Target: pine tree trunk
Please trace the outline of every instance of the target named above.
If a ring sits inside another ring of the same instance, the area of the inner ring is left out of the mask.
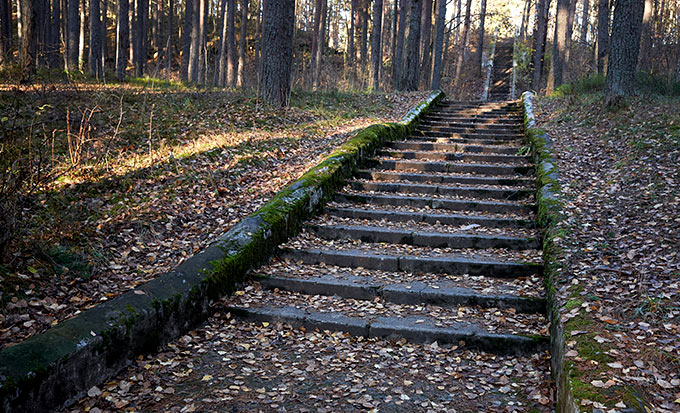
[[[100,0],[89,0],[90,4],[89,27],[89,43],[88,68],[91,75],[98,79],[102,79],[103,75],[101,46],[101,31]]]
[[[129,21],[128,17],[129,11],[129,5],[128,0],[118,0],[118,7],[116,41],[116,76],[119,81],[123,82],[125,79],[125,71],[127,64],[127,60],[129,52]]]
[[[100,37],[101,45],[101,53],[102,69],[105,74],[106,68],[106,62],[109,55],[109,49],[107,40],[108,38],[107,34],[108,22],[108,0],[102,0],[101,9],[101,20],[100,29],[101,33]]]
[[[35,72],[35,64],[37,48],[37,33],[36,28],[37,12],[35,8],[34,0],[22,0],[21,3],[22,34],[21,39],[21,83],[29,83],[32,79],[32,77]]]
[[[12,17],[10,0],[0,0],[0,64],[4,63],[5,59],[10,55],[12,39]]]
[[[321,5],[321,17],[320,26],[318,32],[317,46],[315,52],[316,56],[315,59],[315,65],[313,75],[313,89],[316,90],[320,87],[321,68],[325,38],[326,26],[326,22],[327,0],[322,0]]]
[[[62,59],[60,57],[60,52],[61,44],[60,40],[61,28],[61,5],[59,0],[52,0],[49,49],[48,54],[49,67],[53,68],[61,68],[63,63]],[[3,55],[1,41],[0,42],[0,62],[2,62],[2,57]],[[0,5],[4,3],[7,4],[6,0],[0,0]],[[0,9],[0,15],[3,13]],[[2,19],[1,15],[0,19]]]
[[[608,66],[605,87],[605,98],[607,106],[611,107],[620,105],[625,97],[634,95],[634,75],[638,57],[644,7],[644,0],[617,0],[614,12],[611,40],[610,60]]]
[[[597,18],[598,23],[597,40],[597,70],[599,74],[603,74],[605,71],[605,67],[607,63],[609,52],[610,38],[609,29],[610,13],[609,0],[599,0]]]
[[[532,88],[535,90],[541,90],[541,82],[544,64],[545,48],[547,36],[547,27],[548,11],[550,7],[550,0],[537,0],[536,7],[536,24],[534,34],[534,47]]]
[[[369,63],[368,50],[368,6],[369,0],[360,0],[360,46],[359,50],[360,54],[359,69],[361,80],[361,85],[365,87],[366,79],[366,67]]]
[[[236,86],[236,78],[237,68],[236,53],[235,30],[235,22],[236,0],[228,0],[227,5],[227,86],[232,88]]]
[[[356,28],[358,9],[358,0],[351,0],[351,4],[349,21],[349,25],[347,45],[346,67],[345,70],[348,73],[350,86],[354,85],[356,79],[355,70],[356,50],[355,46]]]
[[[653,5],[652,0],[644,0],[644,8],[642,24],[642,30],[640,48],[640,56],[638,64],[639,70],[649,72],[651,65],[651,53],[652,39],[654,35],[652,24],[652,15]]]
[[[456,0],[455,26],[455,40],[454,44],[457,46],[459,45],[460,37],[461,24],[462,6],[462,0]]]
[[[199,54],[200,56],[199,50],[201,45],[199,28],[200,24],[200,2],[203,0],[186,0],[192,2],[192,14],[191,35],[190,58],[189,57],[188,75],[189,81],[196,83],[199,79],[198,72]]]
[[[525,3],[523,10],[522,21],[520,29],[520,39],[525,40],[527,35],[527,31],[531,6],[532,3],[531,0],[526,0]]]
[[[568,76],[570,64],[570,60],[572,47],[572,41],[574,28],[575,16],[575,12],[577,0],[570,0],[568,11],[567,24],[567,31],[566,38],[564,59],[563,64],[563,82],[568,81]]]
[[[402,90],[404,86],[404,80],[403,72],[404,64],[403,60],[404,40],[407,25],[406,18],[408,8],[406,6],[410,0],[399,0],[400,4],[398,28],[397,43],[395,54],[393,57],[394,72],[393,77],[393,88],[397,90]]]
[[[581,43],[587,44],[587,37],[589,25],[590,4],[588,0],[584,0],[583,7],[583,12],[581,24],[581,28],[580,39]]]
[[[437,0],[437,10],[435,26],[434,52],[433,61],[433,72],[431,84],[431,89],[436,90],[440,89],[440,84],[443,66],[444,40],[444,34],[446,15],[446,0]]]
[[[553,62],[551,69],[553,73],[552,84],[549,90],[559,87],[564,81],[564,74],[567,46],[568,24],[568,19],[570,0],[557,0],[557,7],[554,37],[553,58]]]
[[[180,69],[180,78],[182,81],[186,81],[190,80],[189,73],[191,47],[192,39],[191,35],[192,31],[193,17],[193,10],[194,0],[185,0],[185,7],[184,26],[182,36],[182,59]]]
[[[200,0],[199,5],[199,28],[198,33],[199,37],[198,54],[198,67],[197,82],[202,85],[207,84],[207,53],[206,46],[207,24],[208,4],[208,0]]]
[[[419,61],[420,29],[422,6],[422,0],[411,0],[409,29],[406,62],[406,81],[405,90],[416,91],[418,88],[419,75],[418,77]]]
[[[262,60],[262,67],[260,95],[264,101],[270,104],[282,107],[287,106],[289,102],[293,56],[293,36],[295,16],[295,5],[294,0],[264,0],[263,13]]]
[[[464,62],[464,58],[466,47],[467,47],[471,15],[471,4],[472,0],[467,0],[466,5],[466,10],[463,28],[463,31],[461,35],[459,47],[459,52],[457,58],[456,70],[454,80],[454,89],[457,88],[460,81],[461,76]]]
[[[226,14],[227,0],[222,0],[219,11],[220,17],[220,22],[218,36],[218,53],[216,61],[215,80],[215,84],[220,87],[224,87],[224,84],[226,76],[226,50],[227,46],[226,39]]]
[[[480,11],[480,20],[478,44],[476,59],[477,65],[476,63],[477,76],[481,77],[482,75],[483,53],[484,43],[485,19],[486,15],[486,8],[487,0],[481,0]]]
[[[135,76],[140,77],[144,76],[147,56],[148,32],[148,0],[137,0],[136,21],[135,23],[137,27],[136,33],[135,58]]]
[[[78,69],[83,70],[84,61],[85,43],[86,19],[86,0],[82,0],[79,7],[79,24],[78,47]]]
[[[322,15],[322,2],[325,0],[315,0],[313,28],[311,49],[309,78],[307,84],[307,85],[312,87],[316,84],[315,75],[315,71],[317,63],[317,50],[319,43],[320,32]]]
[[[173,52],[172,47],[173,43],[174,19],[174,0],[169,0],[167,28],[167,33],[165,51],[165,64],[166,78],[170,79],[171,64],[173,57]]]
[[[374,0],[373,9],[373,25],[371,51],[371,88],[374,90],[380,90],[380,69],[382,65],[382,26],[383,0]]]
[[[239,50],[239,56],[237,80],[237,87],[241,88],[245,87],[245,65],[247,45],[247,29],[249,0],[242,0],[241,7],[241,20],[240,27]]]
[[[423,13],[421,23],[421,53],[422,57],[421,62],[421,67],[422,73],[421,78],[423,86],[427,88],[430,82],[431,78],[432,49],[431,48],[432,18],[432,12],[433,0],[423,0]]]

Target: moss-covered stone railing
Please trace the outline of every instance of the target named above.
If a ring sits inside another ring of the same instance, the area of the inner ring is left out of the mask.
[[[558,179],[558,170],[552,155],[552,143],[549,135],[543,129],[537,129],[533,109],[534,94],[530,92],[523,92],[521,99],[523,104],[525,132],[536,168],[538,189],[537,193],[538,221],[543,233],[543,245],[544,273],[548,316],[550,324],[550,337],[551,369],[557,388],[556,412],[560,413],[575,412],[579,411],[574,401],[574,393],[571,380],[571,365],[565,360],[567,332],[561,320],[560,311],[562,307],[557,294],[557,286],[562,278],[563,267],[561,257],[562,253],[561,249],[556,242],[558,238],[565,236],[559,231],[558,224],[563,218],[560,197],[561,188]]]
[[[166,274],[118,297],[88,310],[69,320],[62,322],[45,332],[0,352],[0,411],[15,412],[55,410],[73,403],[93,386],[107,381],[124,368],[138,355],[151,351],[198,325],[210,315],[210,302],[234,291],[249,270],[267,261],[278,245],[297,232],[305,219],[317,211],[361,164],[387,141],[403,138],[414,129],[419,118],[444,96],[438,90],[410,111],[401,122],[373,125],[361,130],[322,162],[305,173],[299,180],[282,190],[257,211],[235,225],[215,243]]]

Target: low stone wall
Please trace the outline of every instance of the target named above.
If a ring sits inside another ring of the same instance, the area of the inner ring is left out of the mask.
[[[536,170],[538,189],[537,195],[538,221],[543,233],[543,243],[544,275],[547,300],[547,309],[550,326],[550,337],[551,371],[557,387],[557,397],[555,411],[559,413],[575,412],[579,411],[575,403],[570,378],[570,367],[565,358],[567,336],[560,315],[561,304],[557,296],[556,285],[561,278],[562,267],[560,258],[562,250],[555,244],[555,239],[560,236],[557,225],[563,218],[561,211],[563,206],[560,200],[560,186],[558,180],[558,170],[553,158],[551,137],[543,130],[537,128],[533,111],[533,104],[534,94],[530,92],[523,92],[521,99],[523,104],[525,133],[530,146]]]
[[[90,387],[107,381],[128,365],[137,355],[154,351],[160,345],[178,337],[203,322],[210,314],[210,302],[233,291],[251,268],[257,267],[268,260],[277,246],[299,230],[303,221],[322,207],[352,173],[386,141],[403,138],[412,131],[421,115],[425,113],[444,96],[438,90],[410,111],[401,122],[372,125],[360,131],[326,159],[303,175],[299,180],[282,190],[257,211],[235,225],[214,244],[169,272],[150,282],[61,323],[47,331],[0,352],[0,411],[34,412],[58,409],[71,404],[84,395]]]

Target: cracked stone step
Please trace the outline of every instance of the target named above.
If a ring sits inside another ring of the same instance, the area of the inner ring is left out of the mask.
[[[486,227],[505,228],[536,228],[536,223],[531,219],[503,218],[467,215],[460,215],[436,213],[430,210],[423,212],[391,211],[385,210],[368,209],[345,207],[329,207],[324,211],[329,215],[340,217],[349,218],[380,220],[386,220],[394,222],[422,222],[432,224],[454,225],[458,226],[473,225],[478,225]]]
[[[434,143],[457,144],[466,144],[492,146],[521,147],[526,143],[523,137],[518,137],[514,139],[503,140],[468,137],[458,134],[443,137],[438,136],[410,135],[406,140],[400,142],[425,143]],[[471,134],[465,134],[469,136]]]
[[[483,175],[526,175],[533,172],[533,166],[529,165],[502,165],[473,163],[451,162],[425,162],[405,160],[373,159],[367,162],[368,166],[376,169],[402,171],[436,172],[453,173],[471,173]]]
[[[380,150],[377,155],[386,156],[393,158],[419,160],[433,160],[437,161],[460,160],[486,162],[503,163],[507,164],[520,163],[526,163],[530,161],[529,157],[516,155],[486,154],[474,154],[455,152],[412,151],[394,151]]]
[[[463,256],[443,255],[434,257],[407,255],[392,255],[380,254],[359,250],[303,249],[284,248],[280,249],[279,255],[283,258],[306,264],[319,264],[334,265],[346,267],[359,267],[387,271],[423,272],[436,273],[480,275],[496,278],[512,278],[529,276],[542,273],[542,265],[535,263],[529,263],[497,261],[486,259],[467,258]]]
[[[318,237],[328,240],[353,239],[364,242],[379,243],[406,244],[417,246],[439,248],[459,248],[488,249],[493,248],[519,250],[536,249],[540,247],[540,240],[534,237],[518,237],[497,235],[450,233],[412,230],[361,225],[308,225],[306,229]]]
[[[361,170],[356,174],[357,178],[370,180],[383,181],[405,181],[431,183],[452,184],[481,185],[508,186],[524,186],[533,185],[535,180],[528,178],[516,178],[500,177],[478,176],[453,175],[418,173],[396,172],[365,170]]]
[[[368,276],[339,278],[323,272],[314,277],[304,278],[297,278],[288,276],[266,275],[256,275],[256,281],[260,283],[263,289],[270,290],[276,289],[310,295],[328,295],[361,300],[373,300],[379,298],[389,302],[412,305],[427,304],[447,307],[460,306],[475,306],[486,308],[513,309],[521,313],[545,313],[546,305],[545,299],[537,297],[526,297],[508,294],[484,294],[472,288],[457,287],[455,283],[443,281],[439,282],[420,282],[416,281],[408,283],[399,282],[391,283]]]
[[[362,181],[354,180],[349,182],[350,189],[361,191],[401,193],[440,195],[445,196],[449,195],[469,198],[482,199],[511,200],[509,201],[524,200],[533,198],[535,191],[528,189],[516,188],[508,189],[490,188],[471,186],[467,187],[459,186],[446,186],[426,184],[420,184],[397,182],[388,182]]]
[[[522,146],[500,146],[484,145],[462,144],[438,143],[415,142],[403,141],[399,141],[395,142],[388,142],[386,146],[398,150],[431,151],[453,152],[454,153],[460,152],[471,153],[481,153],[500,154],[515,155],[521,150]]]
[[[434,209],[440,209],[456,211],[472,211],[498,213],[531,214],[536,211],[535,205],[531,204],[507,203],[503,202],[472,200],[464,200],[429,197],[404,196],[392,195],[379,195],[367,193],[363,194],[359,193],[339,193],[334,197],[337,202],[361,204],[391,205],[398,206],[408,206],[420,208],[428,207]]]
[[[441,128],[437,130],[433,130],[426,128],[417,127],[410,136],[448,137],[453,138],[476,138],[496,140],[500,141],[507,140],[516,140],[525,138],[521,133],[513,131],[500,131],[469,128]]]
[[[292,307],[273,307],[251,308],[227,307],[232,314],[246,320],[264,322],[283,322],[296,327],[304,327],[309,330],[322,330],[343,331],[355,336],[367,338],[396,339],[403,338],[410,342],[421,343],[458,344],[463,341],[466,347],[501,354],[525,355],[543,351],[548,347],[548,340],[546,336],[530,335],[501,334],[488,332],[481,325],[462,322],[449,327],[440,327],[429,317],[377,317],[374,321],[358,317],[349,317],[343,314],[333,313],[312,312]]]

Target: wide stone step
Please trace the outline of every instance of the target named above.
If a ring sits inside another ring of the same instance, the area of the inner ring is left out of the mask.
[[[468,108],[441,108],[434,113],[438,115],[459,116],[478,116],[483,115],[496,117],[500,118],[508,116],[519,116],[522,114],[520,112],[514,109],[490,109]]]
[[[484,145],[462,144],[434,143],[400,141],[395,142],[389,142],[386,146],[399,150],[430,151],[456,152],[473,153],[484,153],[497,154],[516,155],[522,147],[520,146],[490,146]]]
[[[478,185],[513,186],[525,186],[534,184],[535,180],[531,178],[517,178],[499,177],[477,176],[467,176],[438,174],[416,173],[361,170],[356,174],[358,178],[362,179],[382,181],[397,181],[395,180],[428,183],[455,184]]]
[[[322,263],[344,267],[360,267],[371,270],[439,273],[450,274],[466,274],[474,276],[480,275],[497,278],[512,278],[542,274],[543,269],[541,265],[533,263],[523,263],[470,258],[461,256],[448,255],[436,256],[388,255],[359,250],[299,249],[282,248],[279,255],[283,258],[306,264],[317,264]]]
[[[334,295],[339,297],[373,301],[377,298],[390,302],[413,305],[426,304],[449,307],[460,306],[477,306],[485,308],[513,309],[521,313],[544,313],[546,306],[545,299],[537,297],[528,297],[506,294],[486,294],[471,288],[457,287],[452,282],[426,282],[392,283],[368,276],[343,278],[323,273],[323,275],[307,278],[300,278],[285,276],[256,275],[256,279],[261,285],[263,289],[273,290],[277,289],[311,295]]]
[[[373,226],[326,225],[307,226],[308,230],[318,237],[329,240],[342,239],[355,239],[363,242],[403,244],[437,248],[465,248],[482,249],[497,248],[519,250],[536,249],[540,247],[540,241],[534,238],[524,238],[495,235],[469,234],[459,234],[388,228]]]
[[[515,139],[500,140],[491,138],[467,137],[463,137],[463,135],[441,137],[441,136],[410,135],[404,142],[421,143],[432,143],[457,144],[485,145],[494,146],[520,147],[525,144],[525,140],[519,137]]]
[[[473,133],[487,135],[493,137],[499,137],[503,139],[508,136],[521,136],[521,132],[516,128],[511,128],[506,126],[502,126],[498,128],[493,128],[480,125],[481,126],[434,126],[420,125],[415,130],[415,134],[420,133],[427,135],[434,133],[461,134],[466,134]]]
[[[507,189],[476,187],[468,187],[446,186],[423,184],[402,183],[398,182],[352,181],[349,184],[352,189],[363,191],[421,194],[458,196],[470,198],[483,199],[512,200],[521,200],[533,197],[534,191],[527,189]]]
[[[516,203],[473,200],[459,200],[442,198],[388,195],[364,194],[351,194],[341,193],[336,195],[335,199],[337,202],[382,205],[407,206],[421,208],[429,207],[435,209],[441,209],[457,211],[474,211],[496,213],[531,214],[534,213],[536,209],[535,205],[522,204]]]
[[[490,155],[486,154],[477,154],[444,152],[422,151],[383,151],[377,153],[381,156],[387,156],[400,159],[427,160],[443,161],[456,160],[484,162],[493,162],[510,164],[513,163],[526,163],[530,159],[524,156],[510,155],[494,154]]]
[[[443,114],[445,113],[432,112],[423,117],[423,121],[431,121],[466,120],[484,122],[493,122],[497,121],[502,122],[511,122],[513,123],[518,122],[522,124],[524,120],[522,115],[520,113],[500,115],[494,114],[476,114],[452,113]]]
[[[438,224],[457,226],[464,225],[479,225],[484,227],[505,228],[535,228],[535,221],[528,219],[520,219],[489,217],[482,216],[466,215],[445,214],[430,212],[417,212],[395,211],[356,208],[332,207],[325,210],[327,214],[339,217],[348,218],[379,220],[388,220],[392,222],[421,222],[429,224]]]
[[[464,340],[466,348],[473,348],[500,354],[528,354],[544,351],[548,345],[548,339],[544,336],[489,333],[480,324],[462,323],[448,327],[438,327],[436,321],[427,316],[411,317],[378,317],[372,320],[358,317],[351,317],[338,313],[304,311],[294,307],[271,307],[255,308],[229,307],[227,311],[243,319],[260,322],[280,322],[289,324],[295,327],[303,327],[308,330],[320,330],[343,331],[355,336],[385,339],[405,339],[410,342],[421,343],[458,344]]]
[[[460,128],[460,130],[444,131],[436,131],[424,130],[421,128],[416,128],[416,130],[411,133],[410,137],[417,137],[421,136],[426,137],[464,138],[471,139],[480,139],[501,141],[525,139],[523,135],[519,133],[502,133],[488,132],[477,130]]]
[[[426,162],[403,160],[394,160],[374,159],[369,162],[369,165],[378,169],[388,170],[403,171],[435,172],[452,173],[470,173],[484,175],[527,175],[533,171],[533,166],[529,165],[523,165],[517,166],[486,164],[468,163]]]
[[[515,133],[522,131],[522,126],[518,122],[515,124],[504,124],[484,123],[472,121],[470,122],[452,121],[450,120],[446,122],[430,122],[426,121],[422,122],[418,125],[418,129],[423,130],[438,130],[459,132],[460,131],[487,131],[491,133],[502,131],[508,131]]]

